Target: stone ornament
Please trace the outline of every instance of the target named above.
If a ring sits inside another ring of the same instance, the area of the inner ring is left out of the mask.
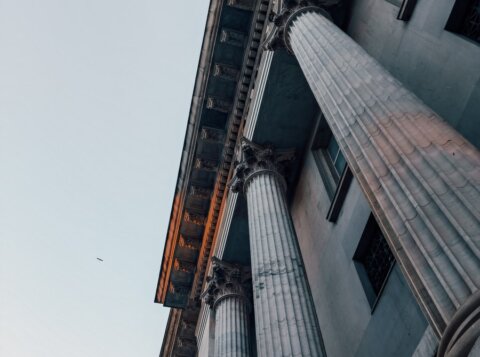
[[[197,225],[205,225],[206,221],[206,217],[203,216],[195,213],[189,212],[186,211],[184,215],[184,221],[190,223]]]
[[[235,296],[241,297],[250,307],[251,285],[251,275],[249,269],[241,265],[224,262],[214,256],[212,259],[212,276],[207,277],[207,285],[205,290],[201,296],[202,300],[213,309],[214,309],[217,304],[226,297]]]
[[[223,43],[233,46],[238,47],[244,47],[247,37],[245,33],[231,29],[225,28],[224,27],[221,31],[220,36],[220,42]]]
[[[203,158],[198,158],[195,160],[194,167],[196,169],[214,172],[217,168],[217,162],[215,162],[215,161]]]
[[[244,190],[249,179],[259,172],[270,171],[274,173],[279,177],[286,189],[286,183],[284,177],[285,171],[289,163],[293,161],[295,157],[294,150],[290,149],[286,150],[275,150],[273,146],[268,144],[261,146],[252,142],[243,137],[237,154],[237,159],[234,163],[235,169],[233,177],[229,184],[232,192],[240,192]]]
[[[232,103],[229,101],[225,99],[216,98],[216,97],[211,96],[207,98],[206,107],[209,109],[215,110],[224,113],[228,113],[231,111],[232,107]]]
[[[251,11],[254,9],[255,1],[253,0],[228,0],[228,5],[234,7],[236,7],[240,9]]]
[[[267,34],[265,41],[263,45],[265,49],[274,51],[280,48],[287,48],[289,52],[293,53],[289,45],[286,35],[288,32],[288,28],[294,18],[306,11],[318,11],[328,18],[331,18],[326,9],[337,4],[342,0],[275,0],[273,6],[269,19],[273,26],[270,26],[270,30]]]
[[[239,69],[231,65],[220,63],[216,63],[214,66],[213,70],[213,74],[215,77],[219,77],[227,80],[236,82],[239,78],[240,73]]]

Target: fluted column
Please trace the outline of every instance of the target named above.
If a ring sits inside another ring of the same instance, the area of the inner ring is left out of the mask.
[[[320,333],[312,300],[310,296],[291,218],[288,209],[285,196],[286,184],[281,172],[282,164],[292,159],[293,155],[289,152],[275,152],[270,148],[263,148],[244,139],[242,143],[240,163],[237,165],[235,175],[230,187],[235,192],[243,190],[247,199],[255,317],[257,351],[259,356],[322,356],[323,352]]]
[[[437,334],[441,336],[455,313],[480,287],[480,152],[395,79],[357,44],[323,15],[321,10],[308,7],[291,11],[284,25],[284,38],[288,47],[295,55],[330,127],[342,150],[398,260],[412,289]]]
[[[214,311],[215,317],[214,357],[251,357],[251,346],[249,326],[249,315],[251,308],[250,300],[251,290],[251,283],[249,271],[242,266],[231,264],[221,261],[214,257],[212,261],[213,269],[213,275],[208,278],[208,284],[202,298],[210,307]]]

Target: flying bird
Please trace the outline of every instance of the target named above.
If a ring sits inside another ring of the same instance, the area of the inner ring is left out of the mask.
[[[97,257],[97,260],[103,262],[103,259]]]

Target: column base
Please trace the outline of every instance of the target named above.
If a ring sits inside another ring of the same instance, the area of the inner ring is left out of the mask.
[[[462,357],[469,356],[475,345],[480,339],[480,291],[477,291],[458,309],[447,326],[440,341],[437,357]]]

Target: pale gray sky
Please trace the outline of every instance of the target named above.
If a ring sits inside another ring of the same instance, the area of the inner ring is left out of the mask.
[[[0,0],[0,355],[7,357],[158,357],[168,313],[168,309],[153,303],[201,43],[209,1],[123,0]]]

